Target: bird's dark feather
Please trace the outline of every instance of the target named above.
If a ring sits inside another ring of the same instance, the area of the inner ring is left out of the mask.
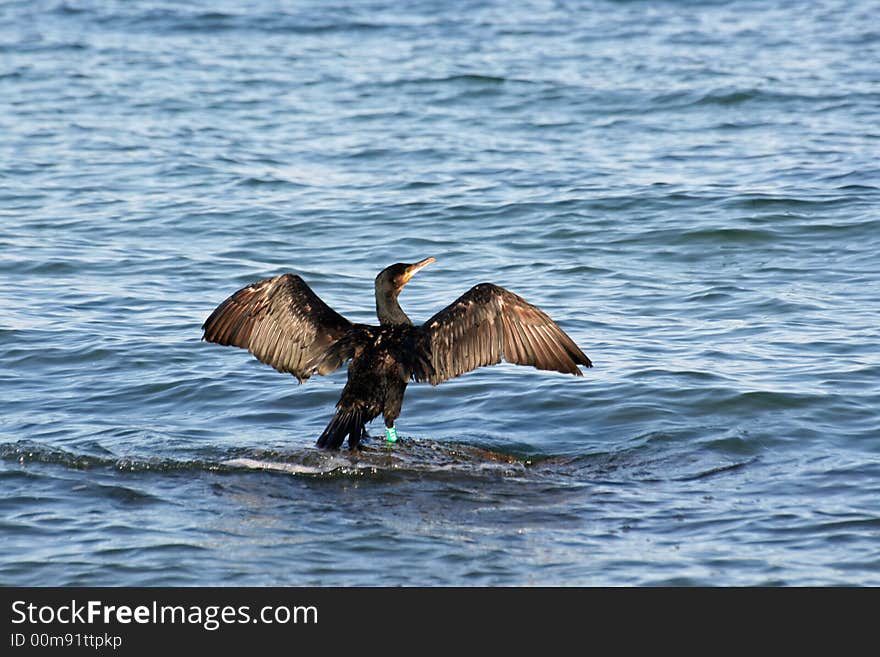
[[[256,358],[282,372],[293,374],[298,380],[303,381],[315,373],[326,374],[338,368],[345,361],[327,357],[331,347],[353,327],[351,323],[323,302],[299,276],[288,273],[254,283],[236,292],[218,306],[205,322],[203,340],[248,349]]]
[[[483,283],[473,287],[455,301],[426,321],[423,327],[423,349],[429,353],[433,371],[429,376],[416,380],[426,380],[435,385],[445,380],[459,376],[478,367],[500,363],[502,359],[512,363],[577,375],[581,375],[577,365],[591,367],[592,363],[567,334],[542,311],[514,293],[490,283]]]

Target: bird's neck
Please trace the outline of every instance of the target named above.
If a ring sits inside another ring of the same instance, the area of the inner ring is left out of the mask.
[[[412,325],[412,322],[404,312],[398,302],[397,295],[392,291],[380,290],[376,290],[376,307],[377,315],[381,325]]]

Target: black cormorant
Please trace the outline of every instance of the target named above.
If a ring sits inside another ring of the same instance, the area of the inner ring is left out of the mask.
[[[337,412],[317,441],[320,447],[339,448],[347,436],[349,447],[354,449],[366,435],[365,425],[382,413],[389,442],[397,439],[394,423],[399,416],[408,381],[425,381],[435,385],[479,367],[504,361],[581,376],[578,366],[593,367],[589,358],[543,311],[506,289],[490,283],[478,284],[420,326],[415,326],[400,307],[397,296],[415,273],[436,260],[430,257],[413,264],[397,263],[382,270],[375,279],[375,297],[379,326],[352,323],[326,305],[298,275],[288,273],[247,285],[220,304],[203,324],[203,340],[247,349],[259,360],[303,382],[313,374],[327,375],[349,360],[348,379],[337,406]]]

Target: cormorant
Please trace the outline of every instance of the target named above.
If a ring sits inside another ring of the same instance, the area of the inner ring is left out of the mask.
[[[245,348],[261,361],[302,381],[314,374],[328,375],[349,360],[348,377],[334,416],[317,441],[319,447],[339,449],[347,435],[349,447],[354,449],[366,435],[365,425],[382,413],[389,442],[397,440],[394,424],[399,415],[408,381],[425,381],[435,385],[481,366],[507,362],[582,376],[578,365],[593,367],[589,358],[545,313],[516,294],[491,283],[479,283],[419,327],[414,325],[398,304],[398,295],[414,274],[436,260],[432,256],[413,264],[397,263],[382,270],[375,279],[376,310],[380,326],[351,323],[324,303],[298,275],[287,273],[253,283],[234,293],[216,308],[203,325],[205,341]]]

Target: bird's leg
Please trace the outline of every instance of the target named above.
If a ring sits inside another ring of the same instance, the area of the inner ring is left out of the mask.
[[[395,443],[398,439],[397,430],[393,425],[393,421],[391,422],[386,422],[386,439],[387,443]]]

